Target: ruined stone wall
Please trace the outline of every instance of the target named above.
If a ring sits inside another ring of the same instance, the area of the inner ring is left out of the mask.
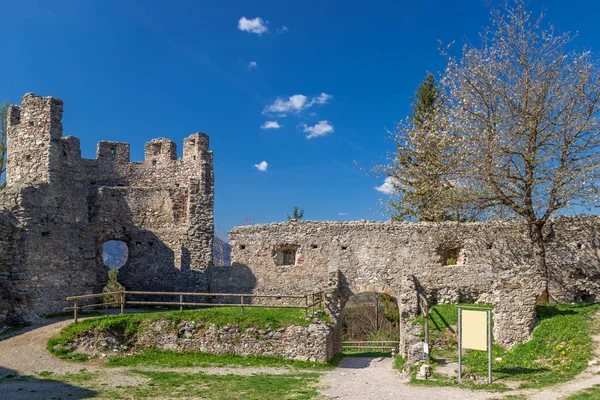
[[[525,226],[515,222],[456,223],[452,222],[430,223],[392,222],[388,223],[364,221],[350,222],[313,222],[307,221],[237,227],[229,234],[233,262],[238,269],[251,269],[256,281],[254,291],[273,293],[311,291],[324,286],[328,268],[339,268],[351,293],[374,289],[398,292],[401,275],[414,275],[422,289],[432,302],[471,302],[492,300],[494,283],[514,275],[517,266],[530,266],[532,262],[529,240]],[[596,216],[556,217],[546,225],[545,234],[547,257],[551,280],[550,295],[552,300],[562,302],[594,300],[600,295],[600,217]],[[446,243],[455,243],[461,245],[460,256],[457,265],[443,265],[440,261],[440,247]],[[296,263],[292,266],[277,266],[274,259],[277,248],[290,245],[296,248]]]
[[[9,210],[0,208],[0,326],[4,324],[9,324],[18,321],[21,313],[22,312],[11,305],[16,304],[19,296],[14,287],[13,282],[19,279],[19,275],[15,269],[15,256],[17,252],[15,248],[15,238],[19,238],[19,232],[16,219],[12,215]]]
[[[71,351],[100,357],[117,353],[128,353],[145,349],[151,349],[219,354],[255,355],[277,357],[306,361],[323,362],[330,360],[334,355],[340,352],[337,335],[338,329],[332,325],[318,320],[306,326],[293,325],[277,329],[265,326],[242,328],[234,324],[219,327],[213,324],[202,321],[185,321],[175,322],[168,320],[143,322],[138,334],[131,336],[118,336],[110,332],[98,330],[85,332],[77,337],[69,347]]]
[[[359,222],[318,222],[303,221],[286,223],[238,227],[231,232],[232,260],[237,269],[249,269],[255,278],[253,293],[286,294],[314,292],[326,287],[328,270],[339,269],[346,296],[365,291],[379,291],[398,297],[405,294],[401,284],[408,277],[413,277],[417,291],[425,294],[431,303],[487,302],[497,305],[496,339],[506,344],[526,339],[535,323],[535,300],[543,288],[540,271],[533,271],[530,245],[525,225],[514,222],[461,223]],[[550,295],[553,300],[562,302],[594,300],[600,296],[600,260],[597,255],[600,247],[597,231],[600,227],[600,218],[595,216],[557,217],[549,223],[545,233],[550,276]],[[278,258],[282,250],[295,249],[295,261],[290,265],[281,265]],[[442,258],[446,247],[457,248],[455,265],[444,265]],[[227,276],[221,273],[211,285],[226,289]]]
[[[305,221],[234,228],[230,235],[230,243],[232,247],[232,262],[247,266],[254,273],[256,281],[255,290],[264,293],[310,292],[325,286],[328,269],[340,269],[348,294],[372,290],[399,294],[401,278],[406,275],[415,275],[418,282],[432,300],[440,302],[485,297],[489,298],[492,280],[491,273],[492,267],[503,268],[511,265],[527,263],[527,254],[522,245],[523,238],[511,228],[513,224],[499,223],[490,225],[449,223],[436,224],[424,223],[332,222],[313,222]],[[464,265],[441,266],[438,251],[440,245],[448,242],[458,242],[463,243]],[[292,266],[276,266],[274,258],[279,246],[296,246],[296,263]]]
[[[101,259],[103,243],[110,240],[121,240],[128,244],[129,252],[128,262],[119,270],[119,280],[128,290],[206,290],[204,271],[212,261],[214,182],[208,136],[197,132],[185,139],[182,159],[177,159],[176,144],[168,139],[154,139],[145,146],[145,161],[131,163],[129,143],[99,142],[96,160],[82,159],[79,140],[73,136],[62,137],[62,102],[54,98],[25,94],[21,106],[14,106],[9,111],[7,141],[7,187],[0,198],[0,210],[7,209],[21,230],[20,236],[11,238],[10,256],[17,263],[12,267],[20,278],[12,283],[13,291],[23,294],[18,301],[11,301],[11,308],[28,309],[26,319],[32,319],[35,314],[51,311],[59,311],[66,305],[65,296],[100,292],[108,280],[108,270]]]

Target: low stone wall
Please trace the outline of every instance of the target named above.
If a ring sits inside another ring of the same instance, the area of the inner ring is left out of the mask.
[[[99,330],[89,331],[75,339],[69,350],[75,353],[82,353],[94,356],[108,356],[116,353],[125,354],[144,349],[151,349],[218,354],[257,355],[280,357],[304,361],[325,362],[341,351],[340,340],[341,331],[338,325],[318,321],[306,326],[293,325],[285,328],[273,329],[266,327],[252,327],[244,329],[236,325],[229,325],[220,327],[202,322],[184,321],[177,323],[166,320],[152,321],[141,328],[141,333],[133,337],[126,337]]]

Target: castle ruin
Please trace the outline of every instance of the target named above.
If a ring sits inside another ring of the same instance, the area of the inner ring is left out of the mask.
[[[23,96],[21,106],[12,106],[8,112],[6,189],[0,191],[0,323],[33,318],[35,314],[62,310],[66,305],[65,296],[101,292],[108,279],[108,269],[102,261],[102,246],[105,241],[118,240],[127,243],[129,254],[127,262],[119,271],[118,280],[129,290],[165,291],[206,289],[206,279],[203,272],[212,262],[213,220],[213,155],[209,148],[209,137],[202,133],[194,133],[183,141],[183,159],[177,159],[176,143],[162,137],[146,143],[144,162],[130,162],[130,145],[126,143],[102,141],[98,143],[96,159],[82,159],[79,139],[72,136],[63,137],[62,119],[63,105],[62,100],[30,94]]]
[[[423,294],[433,303],[461,303],[482,302],[494,304],[494,335],[497,342],[507,346],[528,339],[536,323],[535,304],[544,287],[544,271],[534,271],[526,227],[518,222],[445,223],[373,222],[328,222],[296,221],[234,228],[230,235],[233,265],[212,267],[214,185],[213,159],[207,134],[195,133],[183,140],[183,159],[177,159],[176,143],[162,137],[146,143],[144,162],[130,162],[130,144],[104,141],[98,143],[96,159],[83,159],[77,137],[62,137],[62,102],[55,98],[25,94],[20,105],[9,109],[7,140],[8,148],[7,187],[0,192],[0,324],[35,319],[38,314],[63,310],[66,296],[100,292],[108,281],[108,269],[102,261],[102,244],[114,239],[126,242],[130,256],[117,277],[127,290],[271,294],[299,294],[327,291],[328,306],[335,319],[351,294],[369,291],[384,292],[398,299],[404,355],[420,341],[409,320],[418,314],[417,294]],[[557,302],[597,302],[600,298],[600,216],[557,217],[549,222],[544,231],[550,280],[550,297]]]

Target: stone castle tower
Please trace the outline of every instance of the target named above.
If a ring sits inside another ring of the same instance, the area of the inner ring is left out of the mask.
[[[22,99],[22,105],[10,107],[8,118],[6,189],[0,192],[0,321],[63,309],[66,296],[100,292],[108,280],[108,269],[102,262],[102,244],[110,240],[122,240],[128,245],[129,255],[127,262],[119,271],[119,280],[128,290],[205,291],[206,285],[205,270],[212,262],[214,185],[213,158],[207,134],[195,133],[183,140],[183,159],[177,159],[176,143],[164,138],[154,139],[145,145],[145,158],[143,162],[130,162],[130,147],[128,143],[102,141],[98,143],[96,159],[82,159],[79,140],[71,136],[63,137],[62,122],[63,102],[58,99],[28,93]]]

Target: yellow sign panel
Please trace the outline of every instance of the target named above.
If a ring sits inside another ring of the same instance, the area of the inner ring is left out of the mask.
[[[461,320],[462,324],[461,329],[462,349],[487,350],[487,311],[482,311],[468,310],[462,309]]]

